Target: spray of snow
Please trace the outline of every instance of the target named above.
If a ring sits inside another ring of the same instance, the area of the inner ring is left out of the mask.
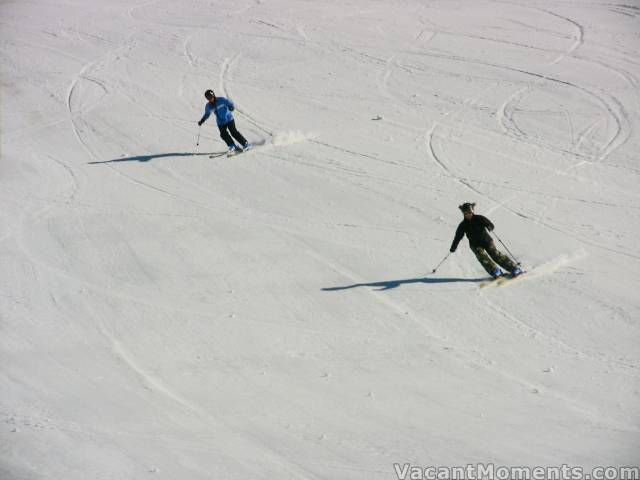
[[[273,144],[276,146],[284,146],[302,142],[314,137],[314,134],[310,133],[305,133],[301,131],[295,130],[289,130],[291,131],[280,132],[276,132],[273,139]]]
[[[574,252],[563,254],[534,267],[536,274],[546,274],[554,272],[565,266],[572,264],[579,260],[586,258],[588,254],[586,250],[581,248]]]

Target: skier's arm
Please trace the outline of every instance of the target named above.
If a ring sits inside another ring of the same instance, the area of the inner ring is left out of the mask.
[[[481,216],[482,224],[486,227],[488,231],[493,231],[495,227],[494,226],[492,222],[487,218],[483,216]]]
[[[235,106],[232,100],[228,99],[227,98],[228,106],[228,107],[230,111],[234,111],[235,110]]]
[[[209,117],[211,114],[211,110],[208,105],[205,108],[205,112],[202,118],[198,121],[198,125],[202,125]]]
[[[462,239],[464,235],[464,233],[463,224],[461,223],[458,227],[456,231],[456,233],[454,239],[450,248],[450,252],[455,252],[459,243]]]

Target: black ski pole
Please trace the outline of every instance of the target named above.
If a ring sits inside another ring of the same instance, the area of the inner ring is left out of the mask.
[[[506,245],[502,241],[495,232],[491,232],[502,245],[506,250],[519,267],[521,264],[511,252]]]
[[[432,271],[431,274],[436,273],[437,269],[446,261],[449,256],[450,256],[451,252],[449,252],[441,261]]]
[[[199,140],[200,136],[201,126],[199,125],[197,140],[196,146],[199,146]]]

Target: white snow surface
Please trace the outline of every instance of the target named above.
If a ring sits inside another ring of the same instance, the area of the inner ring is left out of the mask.
[[[0,217],[0,479],[396,479],[393,465],[458,466],[479,462],[506,466],[633,465],[640,463],[640,163],[640,1],[499,0],[298,0],[4,1],[0,3],[1,106]],[[464,241],[433,275],[431,271],[447,253],[465,200],[495,223],[497,235],[533,275],[506,288],[479,289],[487,277]],[[229,159],[212,118],[197,131],[208,87],[236,101],[236,126],[257,148]]]

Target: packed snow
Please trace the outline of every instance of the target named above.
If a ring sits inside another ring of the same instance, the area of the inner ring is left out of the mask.
[[[398,466],[461,466],[478,463],[508,466],[625,466],[640,464],[640,163],[640,2],[557,0],[267,0],[35,1],[0,2],[1,109],[0,222],[0,478],[10,480],[68,479],[398,479]],[[449,251],[463,202],[471,202],[496,225],[495,234],[530,273],[505,288],[479,288],[488,278],[465,241],[433,272]],[[236,102],[236,127],[256,148],[229,159],[212,117],[199,130],[208,88]]]

